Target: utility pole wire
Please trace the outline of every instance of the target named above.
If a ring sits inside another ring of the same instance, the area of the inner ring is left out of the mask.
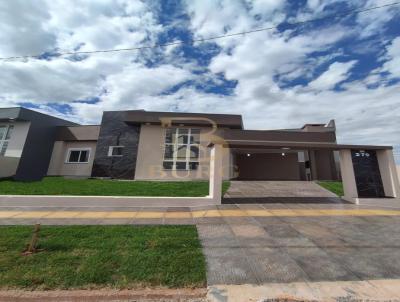
[[[211,37],[210,38],[196,39],[189,42],[180,41],[168,43],[151,45],[146,46],[126,48],[112,49],[99,50],[87,51],[65,52],[55,53],[51,55],[55,56],[75,55],[82,54],[106,53],[128,51],[132,51],[162,47],[172,46],[179,45],[188,45],[210,41],[225,38],[244,35],[249,34],[276,29],[281,25],[274,26],[256,29],[247,31]],[[285,24],[287,26],[295,26],[313,22],[318,21],[334,18],[342,18],[349,15],[363,13],[382,8],[387,7],[398,5],[400,4],[400,2],[395,2],[387,4],[384,5],[376,6],[364,9],[356,9],[348,10],[344,12],[337,14],[333,14],[317,18]],[[44,55],[42,54],[38,55],[13,56],[9,57],[0,57],[0,60],[29,59],[27,58],[39,58]]]

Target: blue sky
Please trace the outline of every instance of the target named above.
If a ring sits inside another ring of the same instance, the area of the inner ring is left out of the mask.
[[[341,13],[350,9],[360,9],[392,3],[388,0],[344,1],[225,0],[151,1],[110,0],[92,1],[43,0],[31,1],[0,1],[0,57],[40,54],[38,59],[0,61],[0,107],[21,105],[83,123],[99,123],[102,110],[135,109],[174,111],[237,113],[244,115],[245,128],[266,129],[298,127],[305,123],[325,123],[334,117],[338,128],[338,140],[344,143],[367,144],[389,144],[395,146],[396,159],[400,164],[400,82],[400,5],[378,9],[367,13],[349,15],[343,18],[333,18],[291,27],[289,23]],[[85,51],[142,46],[180,41],[186,44],[181,45],[110,54],[56,56],[57,51]],[[273,30],[193,44],[192,40],[245,31],[269,26],[279,26]]]

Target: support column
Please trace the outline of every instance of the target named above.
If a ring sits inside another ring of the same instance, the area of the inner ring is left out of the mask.
[[[391,197],[400,198],[400,186],[398,177],[396,167],[392,150],[384,149],[386,150],[379,150],[376,152],[382,181],[384,189],[385,197]]]
[[[340,158],[340,167],[344,192],[344,196],[342,198],[346,200],[357,204],[359,203],[358,198],[358,193],[356,184],[354,171],[352,159],[351,154],[351,150],[348,149],[344,150],[340,150],[339,154]]]
[[[209,190],[209,196],[212,197],[215,203],[221,204],[222,194],[222,180],[223,176],[222,153],[223,146],[219,144],[216,144],[211,147],[210,158],[210,167]]]

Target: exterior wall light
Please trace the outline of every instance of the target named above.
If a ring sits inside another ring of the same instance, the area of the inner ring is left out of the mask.
[[[248,158],[249,157],[252,155],[249,153],[246,154]]]
[[[285,156],[285,154],[286,153],[282,152],[282,156]]]

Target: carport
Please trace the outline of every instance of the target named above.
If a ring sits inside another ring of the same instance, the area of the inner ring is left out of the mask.
[[[240,180],[293,181],[305,180],[340,180],[339,165],[339,158],[338,153],[332,150],[293,149],[288,147],[274,148],[241,148],[237,146],[231,149],[231,153],[233,164],[236,170],[233,179]]]
[[[323,141],[323,137],[318,137],[321,133],[304,133],[300,136],[296,133],[296,141],[290,141],[290,133],[285,137],[280,133],[275,133],[271,131],[227,130],[220,132],[211,141],[210,146],[212,150],[211,154],[210,194],[218,193],[211,190],[216,190],[222,184],[222,155],[225,149],[229,149],[237,169],[235,177],[246,179],[294,180],[303,179],[311,180],[318,179],[342,179],[344,190],[344,199],[351,202],[358,203],[361,198],[369,198],[400,197],[400,187],[392,150],[392,146],[356,145],[339,144],[329,141]],[[339,177],[337,169],[341,172]]]

